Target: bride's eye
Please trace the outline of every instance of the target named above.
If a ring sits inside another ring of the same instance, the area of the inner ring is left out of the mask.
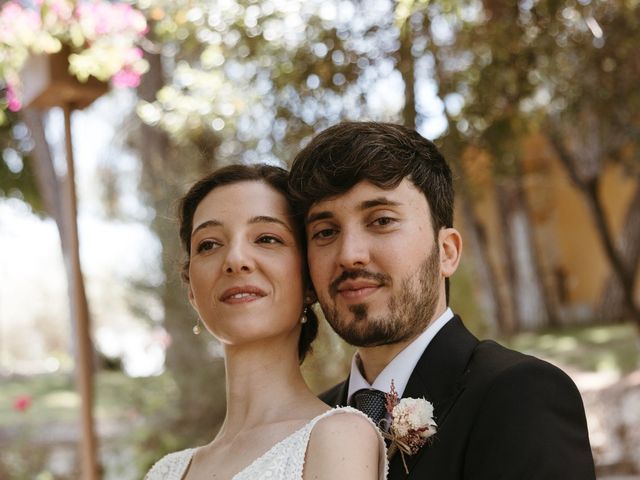
[[[212,250],[221,244],[213,240],[208,239],[201,242],[197,245],[196,253],[200,253],[207,252]]]
[[[278,244],[278,243],[282,244],[283,242],[281,239],[273,235],[265,234],[266,235],[261,235],[256,241],[256,243],[267,244]]]

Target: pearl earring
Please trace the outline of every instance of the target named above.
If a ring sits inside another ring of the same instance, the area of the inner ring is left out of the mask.
[[[192,331],[194,335],[199,335],[201,332],[200,324],[200,320],[199,317],[195,325],[193,326]]]
[[[308,319],[307,316],[307,307],[305,307],[302,314],[300,319],[300,323],[302,324],[306,323]]]

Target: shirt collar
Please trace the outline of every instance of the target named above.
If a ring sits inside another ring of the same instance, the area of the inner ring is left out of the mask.
[[[357,352],[352,359],[347,401],[349,404],[352,394],[359,390],[373,388],[389,394],[392,379],[398,396],[402,397],[410,376],[420,358],[430,342],[444,325],[454,316],[451,309],[447,308],[444,313],[429,325],[427,329],[396,355],[371,384],[363,376],[359,367],[361,362]]]

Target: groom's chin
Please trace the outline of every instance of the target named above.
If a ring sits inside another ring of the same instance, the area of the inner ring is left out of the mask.
[[[394,332],[385,325],[376,324],[372,319],[364,318],[357,320],[351,314],[347,319],[343,318],[337,319],[328,319],[332,328],[344,341],[353,346],[358,347],[374,347],[396,343],[402,339],[398,340],[397,336],[397,332]]]

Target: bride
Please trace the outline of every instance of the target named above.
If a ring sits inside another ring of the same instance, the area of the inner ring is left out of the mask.
[[[287,195],[287,171],[276,167],[234,165],[218,170],[197,182],[182,199],[180,206],[180,237],[188,258],[184,266],[183,276],[188,285],[188,297],[204,326],[223,344],[226,370],[226,416],[221,429],[209,444],[169,454],[156,463],[146,475],[145,480],[257,479],[385,479],[387,467],[384,443],[378,429],[363,413],[348,407],[331,409],[314,395],[306,385],[299,367],[317,331],[317,320],[310,306],[315,300],[306,272],[303,226],[292,217]]]

